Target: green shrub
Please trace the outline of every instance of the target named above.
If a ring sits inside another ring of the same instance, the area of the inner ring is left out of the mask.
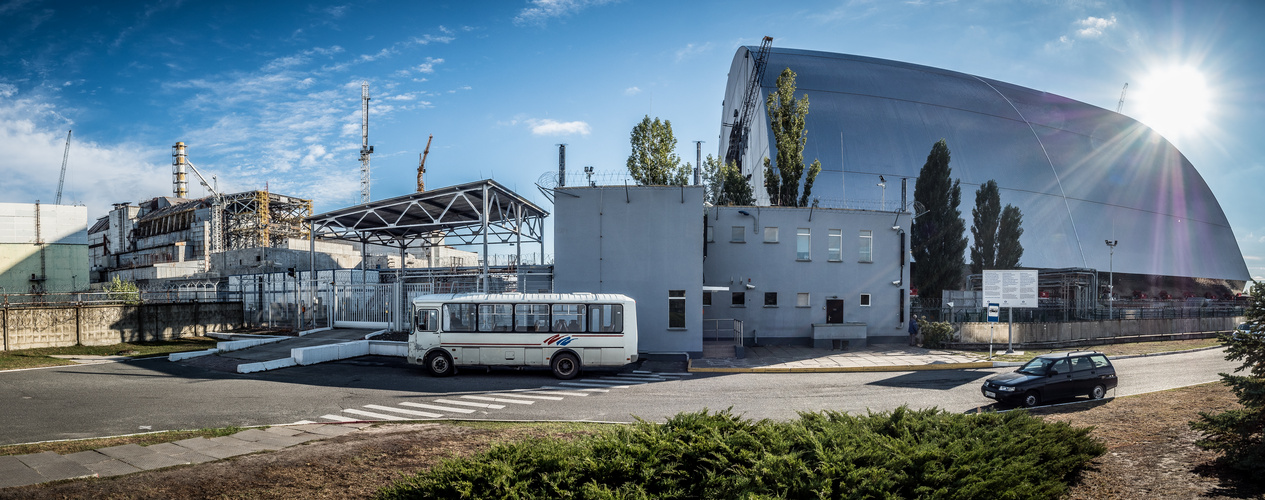
[[[947,343],[953,341],[954,331],[953,326],[947,322],[932,322],[925,319],[919,319],[919,331],[923,336],[923,347],[932,348],[941,348],[945,347]]]
[[[429,471],[405,478],[379,492],[379,498],[656,499],[717,498],[1057,498],[1067,490],[1064,480],[1106,449],[1089,435],[1089,429],[1074,429],[1063,423],[1046,423],[1021,411],[1003,414],[959,415],[934,409],[914,411],[903,407],[891,412],[856,416],[838,412],[802,413],[798,420],[786,422],[744,420],[727,411],[679,414],[662,425],[641,422],[617,431],[575,441],[533,440],[499,446],[471,458],[446,460]]]

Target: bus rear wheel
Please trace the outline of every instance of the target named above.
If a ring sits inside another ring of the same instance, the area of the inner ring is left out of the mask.
[[[436,351],[428,354],[424,361],[424,365],[429,373],[433,376],[438,377],[445,377],[454,374],[454,366],[452,360],[446,352]]]
[[[569,380],[575,378],[578,374],[580,370],[580,363],[574,354],[568,353],[559,353],[554,356],[551,362],[551,368],[555,377],[562,380]]]

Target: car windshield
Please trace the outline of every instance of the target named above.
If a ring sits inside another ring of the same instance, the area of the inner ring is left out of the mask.
[[[1044,358],[1035,358],[1016,370],[1019,372],[1034,375],[1046,375],[1049,369],[1058,359]]]

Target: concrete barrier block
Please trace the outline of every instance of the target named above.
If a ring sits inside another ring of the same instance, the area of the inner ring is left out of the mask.
[[[338,344],[338,359],[346,359],[359,356],[364,356],[369,354],[369,341],[356,341],[346,343]]]
[[[169,361],[178,361],[191,358],[214,354],[220,352],[218,348],[213,348],[205,350],[188,352],[174,353],[169,355]]]
[[[406,357],[408,353],[408,349],[407,342],[395,341],[369,341],[369,354],[374,355],[402,357]]]

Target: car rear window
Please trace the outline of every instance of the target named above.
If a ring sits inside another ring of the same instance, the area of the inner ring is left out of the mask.
[[[1098,354],[1089,356],[1089,358],[1093,363],[1094,367],[1097,368],[1107,367],[1111,365],[1108,359],[1104,355]]]

